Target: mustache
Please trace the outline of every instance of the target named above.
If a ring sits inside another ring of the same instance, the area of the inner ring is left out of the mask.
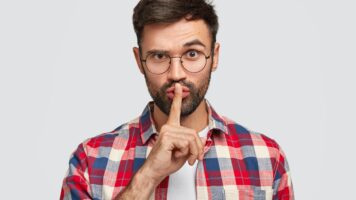
[[[188,81],[172,81],[167,83],[166,83],[161,87],[160,91],[163,93],[165,93],[166,90],[171,87],[176,83],[182,84],[181,85],[186,87],[190,89],[191,90],[195,90],[195,87],[193,83]]]

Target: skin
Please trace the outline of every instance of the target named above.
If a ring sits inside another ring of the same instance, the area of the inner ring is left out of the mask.
[[[153,118],[157,129],[159,133],[156,142],[142,167],[138,171],[131,180],[129,184],[119,195],[116,199],[148,199],[154,189],[164,178],[180,169],[186,161],[192,166],[196,160],[202,160],[204,155],[203,151],[206,141],[200,138],[197,133],[203,129],[208,125],[208,115],[206,105],[204,100],[199,103],[196,108],[188,115],[181,115],[185,110],[189,110],[190,96],[182,100],[182,86],[187,82],[191,83],[197,88],[203,88],[207,89],[209,83],[206,81],[210,76],[211,72],[216,70],[218,62],[219,52],[219,45],[217,42],[214,47],[214,58],[208,59],[206,67],[200,73],[190,73],[184,69],[178,59],[173,59],[170,68],[166,73],[158,75],[150,73],[140,61],[140,52],[138,48],[133,49],[136,61],[141,73],[145,75],[146,82],[151,95],[158,91],[165,84],[174,82],[174,97],[170,105],[169,113],[160,109],[155,102],[154,107]],[[145,57],[145,52],[155,49],[166,50],[172,56],[179,56],[191,48],[203,51],[206,55],[210,55],[211,43],[211,38],[209,30],[203,20],[188,21],[184,19],[171,24],[155,24],[144,26],[143,39],[141,44],[143,57]],[[196,44],[186,47],[185,44],[196,40],[200,41],[203,45]]]
[[[165,24],[154,24],[145,26],[143,32],[143,36],[141,44],[143,57],[144,59],[146,55],[145,52],[155,49],[160,49],[169,51],[171,56],[180,56],[190,48],[184,48],[183,45],[194,40],[200,40],[206,47],[202,47],[198,45],[190,46],[191,48],[195,48],[202,51],[207,55],[211,55],[211,37],[208,27],[203,20],[189,21],[183,19],[175,23],[167,25]],[[208,59],[206,66],[200,73],[190,73],[183,68],[178,59],[173,59],[169,71],[160,75],[150,73],[142,64],[140,60],[140,53],[138,48],[133,49],[136,61],[140,71],[145,76],[148,89],[157,90],[163,85],[168,82],[175,81],[185,81],[193,83],[195,86],[199,87],[209,76],[211,72],[216,70],[218,62],[219,52],[219,44],[216,42],[214,52],[214,59]],[[203,103],[202,101],[198,106],[195,112],[181,119],[182,126],[194,129],[199,131],[206,127],[207,121],[207,115],[204,101]],[[167,121],[168,115],[160,110],[156,104],[154,106],[154,119],[157,130],[160,130],[161,126]],[[183,110],[187,103],[183,99]]]

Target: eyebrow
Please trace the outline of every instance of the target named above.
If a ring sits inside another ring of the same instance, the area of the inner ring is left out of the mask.
[[[193,40],[184,44],[184,45],[182,46],[187,47],[195,45],[199,45],[204,47],[205,48],[206,47],[200,40],[196,39],[194,40]]]
[[[207,46],[203,44],[200,40],[196,39],[185,43],[183,46],[184,47],[188,47],[192,46],[197,45],[201,46],[205,48]],[[147,50],[146,55],[147,55],[155,53],[169,54],[169,51],[165,50],[155,49],[153,49],[148,51]]]
[[[169,51],[156,49],[154,49],[147,51],[146,55],[147,53],[147,55],[151,54],[155,54],[154,53],[156,54],[158,53],[165,54],[169,54]]]

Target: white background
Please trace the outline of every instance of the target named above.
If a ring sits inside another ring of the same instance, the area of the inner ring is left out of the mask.
[[[85,139],[113,129],[125,122],[138,116],[150,98],[144,80],[135,64],[132,49],[136,42],[131,20],[133,8],[137,1],[81,1],[75,0],[49,1],[41,0],[30,1],[0,1],[0,124],[1,144],[0,177],[1,199],[58,199],[62,180],[67,169],[70,155],[77,145]],[[292,0],[288,1],[239,1],[215,0],[220,22],[218,40],[221,44],[221,54],[219,68],[213,75],[207,97],[218,112],[253,130],[264,133],[277,140],[286,153],[289,161],[297,200],[334,199],[353,199],[355,182],[355,114],[356,110],[355,79],[356,55],[355,3],[351,1]]]

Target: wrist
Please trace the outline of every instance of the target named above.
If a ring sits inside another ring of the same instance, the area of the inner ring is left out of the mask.
[[[147,187],[151,188],[152,186],[152,190],[161,182],[162,178],[160,178],[158,174],[152,170],[152,168],[147,165],[143,165],[137,172],[133,178],[133,183],[145,185],[142,187]]]
[[[149,199],[154,190],[156,186],[155,182],[140,169],[132,178],[130,182],[126,187],[115,199],[118,200],[132,200],[130,199],[137,200],[145,200]]]
[[[131,182],[128,187],[127,190],[130,194],[133,194],[130,199],[147,199],[150,197],[154,190],[157,185],[155,180],[150,177],[145,171],[140,170],[136,172],[136,173],[132,179]]]
[[[166,177],[161,171],[157,170],[150,166],[150,163],[146,161],[146,163],[138,170],[137,174],[142,178],[146,180],[149,180],[154,186],[154,188]]]

